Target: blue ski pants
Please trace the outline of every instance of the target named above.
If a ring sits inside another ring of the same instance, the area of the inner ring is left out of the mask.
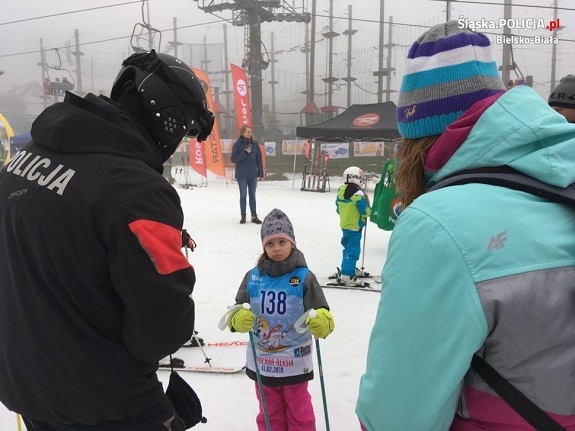
[[[362,230],[356,230],[342,229],[343,236],[342,234],[341,244],[343,247],[343,252],[341,268],[341,275],[355,276],[355,271],[360,255],[361,250],[360,243],[361,245]]]

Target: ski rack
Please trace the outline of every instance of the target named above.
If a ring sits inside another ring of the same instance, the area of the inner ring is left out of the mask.
[[[302,180],[301,191],[305,191],[322,192],[331,191],[330,187],[329,176],[327,172],[327,164],[329,159],[329,155],[326,148],[326,143],[321,143],[314,140],[308,140],[305,144],[304,150],[305,160]]]
[[[204,183],[204,177],[202,177],[200,184],[192,183],[189,171],[190,169],[185,157],[181,156],[181,167],[176,169],[176,177],[178,178],[178,182],[180,187],[186,189],[190,189],[202,187],[208,187],[207,176]],[[183,182],[179,180],[182,174],[184,178]]]

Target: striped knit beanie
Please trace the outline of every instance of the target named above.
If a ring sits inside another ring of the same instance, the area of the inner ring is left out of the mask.
[[[505,87],[499,75],[496,63],[493,59],[489,40],[483,33],[476,33],[469,29],[460,28],[456,20],[435,26],[421,36],[412,46],[408,54],[406,72],[401,85],[397,110],[397,119],[399,132],[404,138],[414,139],[443,133],[448,125],[453,122],[464,112],[477,102],[496,93],[504,91]]]

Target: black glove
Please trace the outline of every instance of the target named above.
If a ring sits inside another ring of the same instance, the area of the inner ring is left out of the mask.
[[[195,241],[191,238],[186,229],[182,229],[182,248],[187,248],[191,249],[192,253],[195,249],[196,245]]]

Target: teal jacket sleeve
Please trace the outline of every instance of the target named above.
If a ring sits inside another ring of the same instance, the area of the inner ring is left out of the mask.
[[[382,272],[382,292],[369,344],[366,371],[361,378],[356,412],[361,422],[368,431],[447,431],[453,419],[464,377],[469,368],[473,353],[480,348],[487,335],[487,325],[476,288],[463,254],[455,241],[444,228],[430,216],[411,206],[400,217],[390,239],[388,257]]]

